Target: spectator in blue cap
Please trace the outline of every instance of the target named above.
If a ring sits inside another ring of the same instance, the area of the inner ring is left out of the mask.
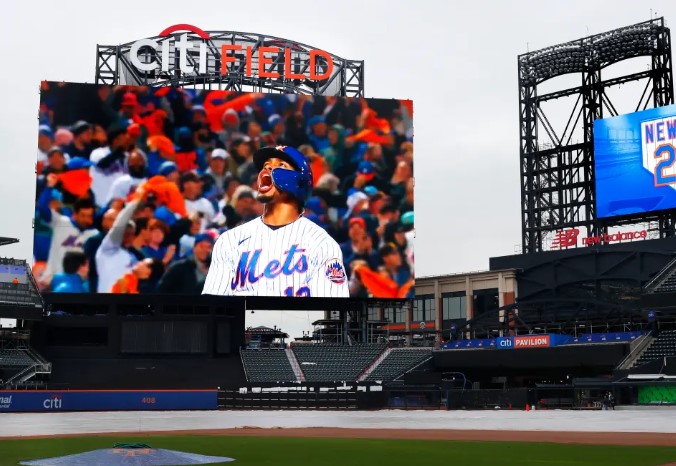
[[[170,161],[164,161],[160,166],[158,172],[159,175],[164,176],[167,180],[178,184],[179,178],[180,178],[180,174],[177,166],[174,162]]]
[[[368,185],[372,186],[377,189],[386,193],[390,192],[386,181],[381,178],[376,172],[376,168],[372,162],[364,160],[359,163],[356,173],[355,173],[345,178],[342,185],[342,190],[347,192],[350,188],[354,188],[361,190]]]
[[[154,218],[160,220],[170,227],[176,222],[176,215],[172,212],[165,206],[160,206],[155,209],[154,214]]]
[[[364,187],[363,192],[370,198],[378,194],[379,191],[374,186],[370,185]]]
[[[74,158],[71,158],[66,164],[66,168],[69,170],[76,170],[84,168],[88,168],[92,165],[91,162],[85,159],[78,157]]]
[[[308,120],[308,138],[315,151],[320,152],[330,145],[327,133],[328,129],[325,118],[322,116],[314,116]]]

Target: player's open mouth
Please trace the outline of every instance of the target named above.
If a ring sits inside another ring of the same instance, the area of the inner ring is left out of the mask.
[[[273,181],[270,172],[264,171],[259,175],[258,184],[258,189],[259,193],[265,194],[272,189],[273,185]]]

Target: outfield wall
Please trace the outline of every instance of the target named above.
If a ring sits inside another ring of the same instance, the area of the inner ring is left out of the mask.
[[[145,391],[109,391],[105,390],[95,391],[86,391],[74,390],[72,391],[0,391],[0,412],[44,412],[87,411],[120,411],[143,410],[212,410],[217,409],[217,390],[202,390],[180,391],[169,390]]]

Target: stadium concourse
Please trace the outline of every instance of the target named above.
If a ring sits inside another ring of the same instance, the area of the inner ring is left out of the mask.
[[[119,412],[24,414],[5,414],[5,421],[0,426],[0,439],[101,434],[132,435],[137,438],[156,433],[178,433],[177,425],[181,434],[245,435],[361,438],[391,438],[514,441],[539,441],[569,443],[676,446],[676,421],[661,410],[641,409],[634,408],[614,411],[567,411],[551,410],[533,411],[511,410],[471,411],[409,411],[385,410],[374,412],[321,412],[317,411],[275,412],[246,411],[206,412]]]

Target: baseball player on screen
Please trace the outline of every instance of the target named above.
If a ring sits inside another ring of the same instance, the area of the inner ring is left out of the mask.
[[[211,263],[202,293],[214,295],[325,297],[349,297],[349,288],[340,247],[326,231],[303,216],[303,207],[313,188],[312,172],[303,154],[291,147],[285,146],[264,147],[254,154],[254,164],[258,172],[258,200],[265,204],[264,215],[223,233],[218,239],[213,250]]]

